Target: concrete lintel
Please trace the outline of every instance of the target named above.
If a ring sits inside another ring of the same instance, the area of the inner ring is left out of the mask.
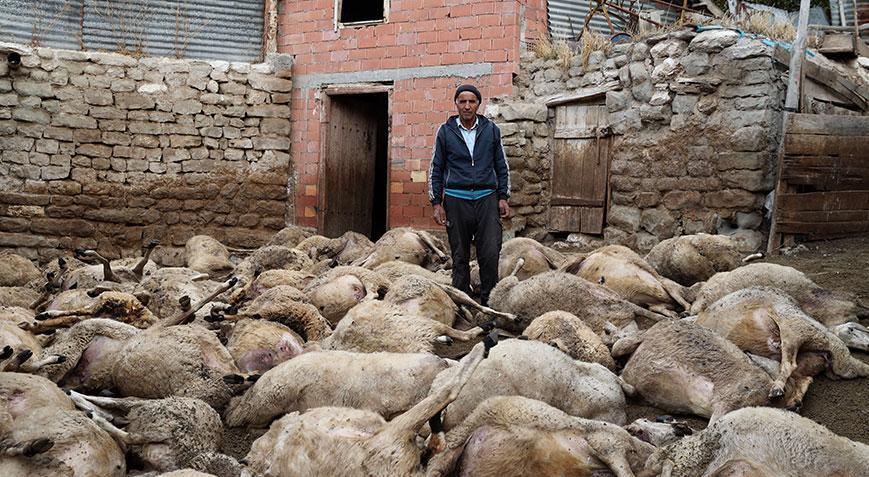
[[[391,69],[386,69],[354,72],[326,73],[296,76],[293,79],[294,87],[302,89],[316,87],[327,84],[363,83],[370,82],[393,81],[417,78],[445,77],[449,76],[468,77],[476,77],[491,74],[493,69],[492,63],[475,63],[471,64]]]

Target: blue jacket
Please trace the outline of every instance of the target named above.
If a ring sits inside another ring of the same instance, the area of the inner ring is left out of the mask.
[[[472,157],[457,124],[457,116],[452,116],[438,129],[432,158],[428,173],[428,190],[430,202],[434,205],[441,203],[444,188],[466,190],[495,189],[499,198],[507,200],[510,194],[509,168],[504,155],[499,127],[485,117],[478,115],[477,133]]]

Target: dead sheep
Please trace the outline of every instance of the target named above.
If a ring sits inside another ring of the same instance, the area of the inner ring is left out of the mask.
[[[293,358],[304,352],[305,341],[288,327],[280,323],[263,320],[242,319],[233,325],[229,334],[226,347],[234,359],[239,370],[243,373],[251,373],[260,374],[283,362]]]
[[[381,415],[370,411],[346,408],[316,408],[301,414],[291,413],[274,422],[267,433],[255,441],[245,460],[250,464],[243,475],[275,475],[397,477],[423,476],[426,470],[421,466],[422,452],[416,444],[416,437],[421,428],[434,417],[458,395],[484,357],[484,345],[480,342],[470,353],[452,380],[439,390],[431,393],[408,410],[387,422]]]
[[[499,280],[509,276],[520,258],[523,260],[524,264],[517,274],[517,278],[521,281],[538,274],[557,269],[565,262],[566,258],[563,254],[548,247],[535,240],[518,236],[503,243],[498,262],[498,268]]]
[[[303,412],[316,407],[352,407],[377,413],[389,419],[406,411],[425,397],[436,375],[448,367],[447,361],[430,354],[380,353],[356,353],[340,351],[320,351],[306,353],[266,371],[241,397],[233,398],[225,413],[225,421],[229,427],[264,427],[280,416],[295,411]]]
[[[768,397],[774,379],[747,356],[734,344],[711,330],[690,322],[681,320],[658,323],[638,337],[622,339],[613,346],[613,357],[620,357],[633,351],[620,376],[637,391],[647,402],[668,412],[694,414],[715,421],[728,412],[743,407],[774,404]],[[805,390],[789,386],[785,394],[776,404],[786,407],[793,407],[800,401]]]
[[[448,256],[442,251],[446,249],[442,241],[433,235],[425,231],[408,228],[396,228],[388,231],[374,244],[373,250],[366,256],[355,261],[353,265],[373,269],[382,264],[390,261],[397,260],[419,265],[432,271],[446,267],[450,260]]]
[[[626,247],[618,245],[609,245],[600,248],[582,257],[566,262],[561,270],[577,275],[591,282],[600,284],[612,290],[629,302],[646,307],[662,314],[675,315],[671,310],[678,306],[686,309],[690,307],[684,296],[686,292],[682,286],[659,275],[649,264],[633,251]]]
[[[354,266],[341,266],[330,270],[311,281],[304,291],[307,295],[310,303],[314,305],[325,318],[334,326],[340,321],[349,310],[365,299],[383,298],[392,282],[378,273],[362,267]]]
[[[580,318],[599,335],[603,335],[607,322],[621,329],[638,318],[644,318],[653,323],[665,317],[622,299],[618,294],[602,286],[572,274],[556,271],[541,273],[520,282],[514,274],[498,282],[490,296],[489,305],[498,311],[510,313],[516,316],[515,323],[498,323],[507,330],[521,331],[536,318],[549,311],[566,311]],[[517,268],[521,268],[521,259]]]
[[[797,414],[779,409],[753,407],[736,410],[721,417],[703,430],[656,451],[646,463],[646,475],[662,475],[676,477],[691,477],[700,475],[803,476],[869,476],[869,446],[834,434],[825,427]]]
[[[575,360],[600,364],[613,371],[615,370],[615,363],[607,347],[602,340],[592,329],[576,316],[570,313],[562,311],[550,311],[533,320],[523,333],[525,337],[548,344],[560,350]]]
[[[39,281],[42,277],[42,272],[28,259],[19,255],[4,251],[0,253],[0,287],[12,287],[27,286]]]
[[[332,333],[330,324],[312,304],[308,303],[307,295],[295,288],[284,285],[280,285],[268,290],[243,306],[232,320],[242,320],[246,318],[271,321],[284,325],[288,327],[306,341],[315,341],[324,339]]]
[[[301,241],[315,234],[314,228],[302,227],[294,225],[289,225],[276,233],[265,245],[267,246],[276,245],[291,248],[295,248]]]
[[[320,342],[323,349],[363,352],[402,352],[407,353],[434,352],[437,343],[468,342],[491,330],[491,326],[483,327],[475,327],[468,330],[459,330],[429,318],[408,313],[402,307],[385,301],[371,300],[362,303],[349,310],[328,338]]]
[[[158,240],[152,240],[145,244],[143,256],[138,259],[125,259],[112,262],[95,250],[89,249],[79,249],[75,251],[75,257],[79,260],[92,263],[97,261],[97,265],[87,265],[83,267],[70,270],[64,281],[63,289],[78,288],[93,288],[105,282],[121,284],[130,284],[131,287],[140,282],[145,275],[157,269],[156,264],[150,261],[150,255],[159,244]]]
[[[728,339],[744,351],[780,361],[780,371],[770,391],[771,399],[783,396],[786,383],[798,366],[798,361],[811,361],[811,355],[819,355],[819,361],[823,363],[829,362],[829,374],[835,378],[852,378],[869,376],[869,366],[851,355],[846,345],[828,329],[803,312],[795,301],[781,290],[765,287],[753,287],[734,292],[721,298],[699,314],[696,323],[712,330]]]
[[[367,237],[357,232],[347,231],[341,237],[330,238],[319,235],[310,236],[299,243],[295,248],[308,254],[313,261],[329,260],[338,265],[349,265],[354,261],[367,256],[374,247],[374,243]]]
[[[17,325],[8,321],[2,321],[0,325],[0,371],[36,372],[45,366],[64,362],[67,358],[63,355],[44,350],[41,342],[32,334],[22,329]]]
[[[456,400],[443,413],[443,428],[449,431],[467,418],[480,403],[493,396],[518,395],[542,401],[571,415],[605,421],[620,425],[625,424],[625,393],[632,394],[634,390],[610,371],[599,364],[576,361],[553,347],[536,341],[509,339],[501,342],[494,348]],[[442,372],[432,384],[432,391],[438,390],[452,379],[458,368],[451,368]]]
[[[43,378],[16,373],[0,373],[0,475],[14,477],[52,477],[60,475],[85,475],[115,477],[123,477],[126,472],[126,463],[123,452],[111,437],[83,413],[75,409],[71,400],[51,382]]]
[[[608,471],[619,477],[630,477],[643,469],[647,459],[656,448],[633,437],[625,430],[614,424],[572,416],[543,402],[519,396],[501,396],[490,398],[480,404],[463,422],[446,434],[444,451],[435,455],[428,466],[428,476],[451,476],[455,467],[458,475],[493,477],[509,475],[590,475]]]
[[[679,236],[661,241],[650,250],[645,259],[659,274],[684,286],[691,286],[698,282],[706,281],[716,273],[730,271],[742,265],[743,261],[743,255],[739,250],[736,243],[732,237],[724,235],[701,234]]]
[[[186,266],[192,270],[209,275],[209,277],[218,278],[226,276],[234,270],[235,266],[230,260],[230,252],[225,246],[211,236],[205,235],[197,235],[192,237],[186,242],[184,253]]]

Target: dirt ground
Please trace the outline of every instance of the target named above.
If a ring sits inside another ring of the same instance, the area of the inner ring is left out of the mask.
[[[818,284],[829,289],[853,293],[865,304],[869,305],[869,237],[803,243],[797,246],[790,255],[786,254],[770,258],[767,261],[797,268]],[[800,414],[822,424],[837,434],[869,444],[869,378],[849,380],[833,380],[819,375],[815,380],[804,399]],[[632,402],[628,410],[629,420],[641,417],[651,418],[664,413],[655,408]],[[704,428],[706,421],[693,417],[677,416],[686,419],[694,429]],[[869,363],[869,354],[854,352],[852,354]],[[865,320],[863,325],[869,325]]]

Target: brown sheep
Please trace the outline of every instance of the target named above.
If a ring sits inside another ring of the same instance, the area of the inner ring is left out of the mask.
[[[388,290],[391,283],[388,279],[376,272],[362,267],[352,266],[341,266],[333,269],[321,275],[309,283],[304,291],[308,296],[309,300],[333,326],[339,322],[349,310],[365,299],[382,298]]]
[[[733,411],[712,423],[704,430],[657,450],[646,463],[646,475],[659,475],[671,477],[718,476],[749,476],[764,477],[787,476],[826,476],[855,477],[869,475],[869,446],[834,434],[820,424],[791,412],[777,409],[752,407]]]
[[[819,354],[829,357],[831,376],[842,378],[869,377],[869,365],[852,357],[846,345],[828,329],[803,312],[792,298],[781,290],[765,287],[753,287],[734,292],[718,300],[699,314],[696,323],[712,330],[728,339],[744,351],[781,361],[780,371],[770,391],[770,399],[783,396],[786,383],[798,366],[798,355]]]
[[[449,263],[449,257],[443,252],[446,248],[438,238],[428,232],[409,228],[396,228],[388,231],[376,242],[370,254],[353,262],[353,265],[373,269],[384,263],[395,260],[403,261],[421,266],[430,270],[436,270],[443,267]]]
[[[314,229],[306,227],[302,227],[294,225],[289,225],[276,233],[269,241],[266,246],[276,245],[290,248],[294,248],[302,241],[315,233]]]
[[[714,421],[730,411],[742,407],[772,404],[767,396],[773,383],[772,377],[759,367],[734,344],[723,337],[708,329],[696,324],[681,320],[658,323],[639,337],[625,339],[631,344],[626,346],[621,339],[613,348],[613,356],[617,357],[635,350],[623,370],[622,378],[636,389],[637,393],[653,405],[669,412],[696,414]],[[788,386],[788,392],[778,404],[786,406],[793,406],[800,401],[806,389]]]
[[[23,330],[17,325],[11,322],[5,321],[0,323],[0,371],[10,371],[35,372],[46,366],[65,361],[66,357],[43,349],[42,343],[32,334]]]
[[[374,243],[367,237],[357,232],[347,231],[339,238],[328,238],[321,235],[313,235],[300,242],[295,248],[308,254],[312,260],[317,261],[328,259],[338,265],[349,265],[354,261],[367,256],[374,247]]]
[[[575,274],[591,282],[599,283],[615,292],[624,299],[638,305],[644,305],[657,312],[672,315],[669,310],[678,305],[686,309],[691,306],[684,298],[685,291],[682,286],[661,276],[644,260],[629,248],[618,245],[609,245],[598,249],[580,258],[569,261],[562,267],[563,271]]]
[[[219,278],[227,275],[232,272],[235,266],[230,260],[230,254],[228,249],[222,244],[211,236],[203,235],[197,235],[190,238],[185,245],[185,262],[187,267],[195,271],[206,274],[213,278]]]
[[[484,357],[484,348],[481,342],[472,351],[453,380],[440,390],[433,392],[407,411],[386,422],[382,416],[373,412],[346,408],[316,408],[303,414],[291,413],[273,423],[269,431],[255,442],[246,458],[251,472],[256,475],[274,475],[396,477],[423,476],[425,471],[421,467],[421,452],[416,443],[416,437],[423,425],[436,415],[456,397]]]
[[[38,281],[42,278],[42,274],[38,268],[28,259],[19,255],[5,251],[0,252],[0,287],[12,287],[27,286]]]
[[[242,319],[234,324],[229,335],[226,347],[234,359],[239,370],[243,373],[261,373],[304,352],[304,340],[298,335],[286,326],[276,322],[261,320]]]
[[[599,335],[603,334],[607,321],[621,329],[637,318],[645,318],[653,322],[666,318],[623,299],[613,291],[572,274],[556,271],[550,271],[519,281],[515,274],[499,281],[491,293],[489,303],[492,308],[516,315],[515,323],[498,323],[506,329],[520,331],[526,327],[537,317],[549,311],[567,311],[580,318]],[[517,268],[522,268],[521,259]]]
[[[724,235],[713,235],[701,233],[700,234],[675,237],[661,241],[650,250],[645,259],[659,274],[684,286],[691,286],[698,282],[706,281],[716,273],[730,271],[742,265],[743,256],[732,237]]]
[[[247,426],[264,427],[281,415],[296,411],[302,412],[315,407],[352,407],[377,413],[388,419],[405,412],[425,397],[436,375],[448,367],[447,361],[430,354],[358,353],[339,351],[322,351],[306,353],[266,371],[243,396],[234,398],[227,408],[225,415],[227,425],[233,427]]]
[[[540,400],[571,415],[610,422],[621,425],[625,423],[625,393],[632,394],[633,390],[617,376],[599,364],[575,361],[560,351],[540,342],[525,340],[508,339],[498,344],[481,366],[480,371],[472,377],[469,384],[452,404],[448,406],[443,415],[443,428],[449,430],[460,424],[481,403],[492,396],[517,395]],[[452,379],[457,369],[451,368],[439,374],[431,386],[434,393]]]
[[[498,268],[499,280],[507,277],[516,266],[519,259],[523,259],[524,264],[516,275],[520,281],[537,274],[557,269],[565,262],[566,258],[563,254],[541,244],[537,241],[529,238],[517,237],[503,243],[498,262]]]
[[[591,475],[601,471],[611,471],[618,477],[634,477],[634,471],[642,470],[654,447],[633,437],[621,427],[609,423],[572,416],[543,402],[519,396],[501,396],[490,398],[480,404],[462,423],[447,434],[444,452],[435,455],[428,466],[428,476],[448,476],[457,464],[457,476],[494,477],[509,475]]]
[[[581,361],[601,364],[611,370],[615,371],[615,363],[607,347],[602,340],[592,329],[576,316],[570,313],[562,311],[552,311],[543,314],[532,321],[530,325],[523,331],[523,336],[545,343],[557,348],[574,359]]]
[[[288,327],[306,341],[314,341],[324,339],[331,334],[330,324],[313,305],[307,303],[307,298],[305,294],[292,287],[281,285],[270,289],[245,305],[239,312],[235,319],[251,318],[257,320],[266,320],[280,323]]]
[[[451,273],[447,270],[430,271],[418,265],[396,260],[393,260],[382,264],[374,268],[374,271],[380,274],[389,280],[394,281],[404,276],[412,274],[422,276],[428,279],[444,285],[451,285]]]

